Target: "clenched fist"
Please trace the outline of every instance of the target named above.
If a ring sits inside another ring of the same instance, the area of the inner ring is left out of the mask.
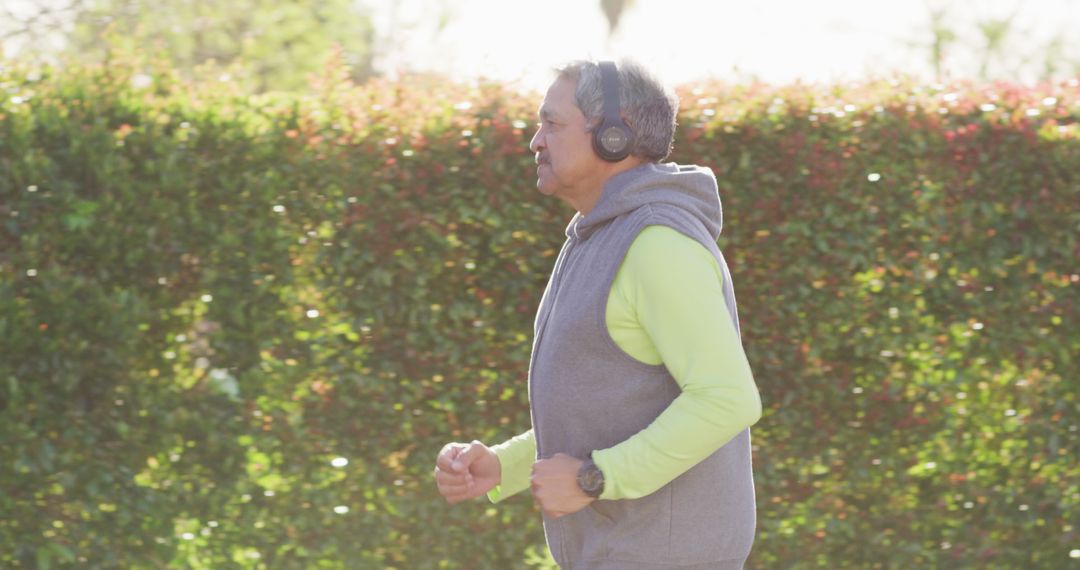
[[[577,473],[583,463],[582,460],[563,453],[558,453],[549,459],[537,461],[532,467],[531,488],[535,501],[546,515],[556,518],[577,512],[596,500],[583,492],[577,482]]]
[[[501,480],[501,465],[495,453],[480,441],[474,441],[470,443],[450,443],[444,446],[437,456],[434,474],[439,493],[451,504],[482,496],[499,484]]]

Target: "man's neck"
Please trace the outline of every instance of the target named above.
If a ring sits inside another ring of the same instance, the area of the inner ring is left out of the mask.
[[[582,193],[581,197],[577,200],[570,203],[583,217],[587,216],[593,209],[601,197],[605,186],[610,179],[621,173],[639,166],[645,163],[645,160],[634,157],[630,157],[619,162],[612,164],[610,169],[598,184],[594,184],[588,191]]]

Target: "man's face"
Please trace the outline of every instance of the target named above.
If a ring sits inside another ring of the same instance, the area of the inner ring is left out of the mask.
[[[540,127],[530,143],[530,149],[536,154],[538,179],[537,188],[541,193],[571,200],[579,197],[597,185],[602,186],[605,171],[603,161],[593,151],[585,117],[576,104],[575,97],[576,81],[559,78],[549,87],[539,111]]]

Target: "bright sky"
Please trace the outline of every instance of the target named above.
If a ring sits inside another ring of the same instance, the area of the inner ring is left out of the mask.
[[[974,76],[979,66],[977,46],[984,42],[976,22],[1016,15],[1005,55],[990,69],[994,77],[1029,83],[1037,80],[1050,42],[1061,37],[1058,78],[1073,77],[1080,62],[1080,0],[629,0],[617,33],[609,39],[608,25],[597,0],[353,0],[372,14],[378,36],[376,69],[393,75],[396,69],[443,71],[460,80],[481,76],[540,90],[550,82],[550,68],[575,58],[635,58],[671,84],[712,76],[734,81],[757,77],[770,83],[828,82],[904,72],[932,80],[929,52],[931,9],[945,9],[945,23],[959,34],[960,40],[946,58],[946,67],[953,76]],[[65,0],[0,0],[0,6],[19,13],[37,6],[61,5]],[[13,55],[16,42],[6,42],[6,51]]]
[[[483,75],[536,88],[547,86],[550,67],[574,58],[633,57],[667,80],[675,83],[711,76],[734,80],[756,76],[768,82],[825,82],[889,74],[893,69],[932,78],[928,47],[913,48],[912,44],[930,44],[930,7],[948,9],[948,22],[969,46],[978,46],[982,40],[975,22],[1017,14],[1006,61],[1017,62],[1026,55],[1041,58],[1055,34],[1065,39],[1064,54],[1072,63],[1080,60],[1080,0],[634,0],[625,12],[616,35],[608,41],[608,26],[598,0],[363,0],[373,11],[378,31],[390,43],[377,65],[390,73],[395,67],[443,71],[460,78]],[[958,47],[946,61],[955,75],[971,75],[979,68],[974,49]],[[1027,82],[1035,81],[1042,65],[1028,65],[1024,73],[1011,78]],[[439,15],[448,15],[448,24],[437,32]]]

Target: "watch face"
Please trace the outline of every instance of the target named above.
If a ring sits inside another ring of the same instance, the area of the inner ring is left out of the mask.
[[[598,489],[603,482],[602,476],[598,469],[592,468],[586,471],[584,475],[584,485],[587,491],[594,491]]]
[[[579,485],[585,493],[595,497],[602,491],[604,483],[603,474],[596,465],[588,465],[580,474],[578,478]]]

